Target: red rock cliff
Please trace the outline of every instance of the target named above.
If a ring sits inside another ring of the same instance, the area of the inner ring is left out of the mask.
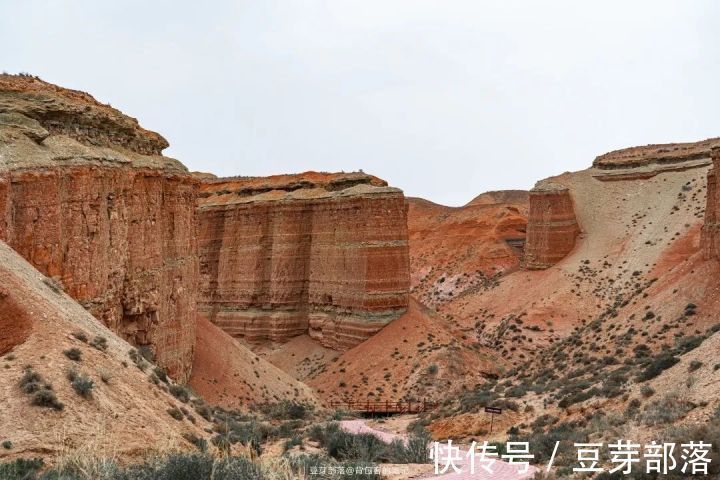
[[[576,238],[580,231],[575,214],[572,199],[568,189],[561,185],[553,183],[543,183],[531,190],[529,197],[529,210],[526,241],[525,246],[525,260],[527,269],[545,269],[555,264],[565,257],[574,247]]]
[[[716,147],[712,151],[713,168],[708,171],[707,178],[707,195],[704,224],[702,229],[701,246],[705,259],[720,259],[720,202],[718,198],[717,177],[717,172],[720,165],[720,147]]]
[[[142,129],[136,121],[80,92],[62,89],[33,78],[2,75],[0,79],[0,237],[45,274],[59,279],[67,292],[104,323],[135,345],[147,345],[155,352],[158,362],[181,382],[189,377],[195,338],[197,272],[196,207],[196,181],[179,162],[159,155],[168,143],[157,134]]]
[[[257,179],[206,179],[199,208],[200,216],[201,296],[198,309],[228,333],[255,341],[264,340],[282,341],[306,332],[331,348],[344,349],[356,345],[405,312],[408,305],[409,271],[407,217],[404,196],[400,190],[386,186],[385,182],[364,174],[321,174],[309,172],[301,175],[289,175]]]

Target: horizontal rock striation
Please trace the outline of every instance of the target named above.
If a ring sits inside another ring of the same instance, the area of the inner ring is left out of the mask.
[[[570,192],[567,187],[554,183],[549,182],[540,184],[530,191],[529,200],[529,210],[525,251],[526,269],[544,269],[556,264],[566,256],[574,247],[576,239],[580,231],[577,221]]]
[[[82,93],[59,88],[34,78],[3,75],[0,79],[0,237],[42,272],[59,280],[67,292],[104,323],[133,344],[150,348],[173,376],[182,381],[188,378],[192,364],[196,315],[196,287],[198,276],[196,198],[197,182],[179,162],[159,155],[167,142],[157,134],[141,129],[136,121]]]
[[[407,217],[404,196],[400,190],[388,187],[382,180],[361,173],[347,174],[321,174],[309,172],[303,175],[240,179],[207,179],[202,189],[199,211],[200,287],[199,310],[213,322],[234,336],[241,336],[251,341],[283,341],[306,332],[330,348],[346,349],[361,342],[404,313],[408,306],[409,272]]]
[[[610,152],[596,157],[593,163],[593,167],[606,170],[635,168],[653,165],[669,165],[700,160],[709,159],[711,150],[715,147],[720,146],[720,138],[712,138],[697,142],[661,144],[631,147]]]
[[[716,147],[712,151],[713,167],[708,171],[707,178],[707,194],[704,224],[702,228],[701,241],[701,246],[705,259],[720,259],[720,199],[718,199],[717,172],[720,165],[720,147]]]

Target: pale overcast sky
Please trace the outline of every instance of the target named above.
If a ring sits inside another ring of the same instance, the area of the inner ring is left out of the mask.
[[[222,175],[262,175],[310,170],[347,171],[362,169],[404,189],[406,194],[456,206],[487,190],[531,187],[538,179],[565,171],[586,168],[597,154],[631,145],[695,140],[720,135],[720,3],[713,0],[677,1],[618,1],[344,0],[160,1],[0,0],[0,69],[13,73],[25,71],[66,87],[83,90],[139,119],[142,125],[163,134],[172,145],[165,153],[181,160],[191,169]]]

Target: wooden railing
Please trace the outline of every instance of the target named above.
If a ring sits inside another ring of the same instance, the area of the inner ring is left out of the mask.
[[[329,407],[336,409],[343,409],[351,412],[366,413],[395,413],[399,414],[406,413],[422,413],[433,409],[437,407],[437,403],[425,400],[419,401],[400,401],[396,402],[386,401],[345,401],[347,402],[336,401],[330,402]]]

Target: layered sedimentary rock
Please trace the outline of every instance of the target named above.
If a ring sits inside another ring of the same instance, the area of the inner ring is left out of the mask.
[[[168,143],[158,134],[142,129],[135,120],[83,93],[62,89],[34,78],[2,75],[0,79],[0,237],[46,275],[56,278],[68,292],[94,315],[133,344],[151,347],[161,365],[179,380],[186,380],[190,372],[195,337],[196,289],[198,270],[196,230],[196,181],[180,163],[159,154]]]
[[[701,243],[702,248],[705,259],[720,259],[720,202],[718,198],[717,177],[717,171],[720,166],[720,147],[716,147],[712,151],[713,167],[708,171],[707,178],[707,193],[704,224],[702,228]]]
[[[570,192],[567,187],[551,182],[537,184],[530,192],[529,199],[529,210],[526,241],[525,246],[525,260],[527,269],[544,269],[554,265],[566,256],[574,247],[576,238],[580,231],[577,221]]]
[[[381,180],[361,173],[345,174],[310,173],[263,178],[204,179],[199,208],[199,238],[201,278],[199,310],[231,335],[244,337],[252,341],[264,340],[283,341],[306,332],[328,347],[343,349],[356,345],[404,313],[408,305],[409,273],[407,218],[404,196],[400,190],[389,187]]]
[[[594,178],[604,181],[616,181],[651,178],[660,173],[687,170],[695,168],[703,168],[711,165],[710,152],[715,147],[720,146],[720,138],[713,138],[697,142],[660,144],[632,147],[610,152],[597,157],[592,165],[595,169]]]

